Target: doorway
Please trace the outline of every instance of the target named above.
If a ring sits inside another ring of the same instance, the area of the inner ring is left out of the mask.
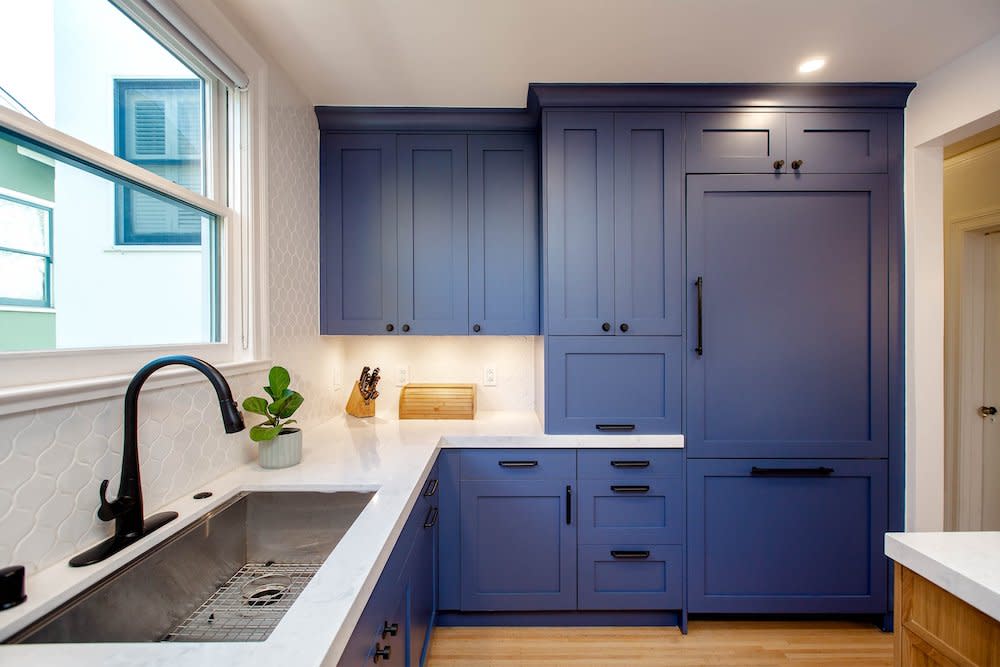
[[[953,530],[1000,530],[1000,130],[999,126],[945,149],[944,172],[945,244],[945,368],[946,376],[945,399],[946,429],[945,463],[946,473],[946,528]]]

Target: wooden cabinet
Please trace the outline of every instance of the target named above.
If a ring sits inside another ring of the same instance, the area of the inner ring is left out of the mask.
[[[770,459],[688,460],[688,607],[691,613],[884,613],[887,600],[887,566],[881,550],[887,525],[886,489],[888,464],[884,461],[813,459]]]
[[[682,283],[683,269],[681,171],[682,124],[680,113],[546,112],[545,123],[545,170],[547,303],[544,329],[548,335],[677,335],[681,334],[683,290]]]
[[[690,302],[687,339],[700,342],[702,352],[688,352],[686,441],[689,457],[794,457],[882,458],[888,455],[889,307],[889,208],[886,177],[874,175],[828,175],[778,176],[729,175],[688,177],[688,271]]]
[[[805,112],[701,112],[686,114],[686,172],[693,173],[883,173],[888,169],[887,113],[883,112],[862,112],[848,111]]]

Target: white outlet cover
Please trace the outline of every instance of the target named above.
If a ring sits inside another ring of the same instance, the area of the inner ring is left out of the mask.
[[[484,386],[497,386],[497,372],[495,366],[485,366],[484,371],[483,382]]]
[[[409,383],[409,370],[408,366],[403,366],[398,368],[397,379],[397,386],[403,386]]]

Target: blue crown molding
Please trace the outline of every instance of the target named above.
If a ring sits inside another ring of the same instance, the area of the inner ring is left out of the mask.
[[[482,131],[486,132],[535,131],[537,124],[537,114],[532,114],[525,109],[489,108],[407,107],[357,107],[315,106],[320,131],[372,131],[471,132]]]
[[[901,109],[905,107],[907,98],[916,84],[912,83],[758,83],[710,84],[615,84],[531,83],[528,92],[527,109],[534,115],[543,108],[562,107],[682,107],[686,108],[701,107],[721,108],[728,107],[814,107],[829,108],[848,107]]]

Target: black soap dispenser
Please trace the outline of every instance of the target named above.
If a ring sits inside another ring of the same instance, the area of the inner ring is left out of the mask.
[[[25,589],[25,570],[24,566],[16,565],[18,566],[11,566],[0,569],[0,611],[14,607],[22,603],[26,600]]]

